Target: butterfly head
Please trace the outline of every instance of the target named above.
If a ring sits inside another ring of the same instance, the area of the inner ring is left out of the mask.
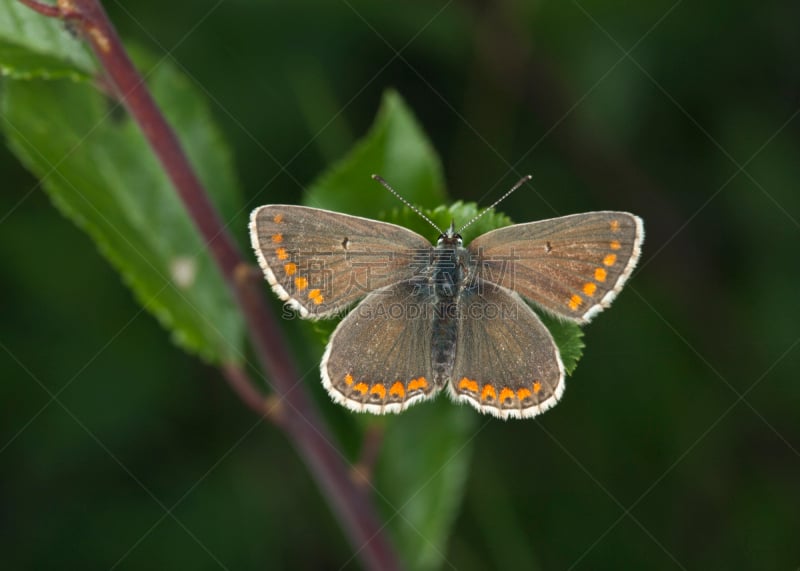
[[[456,232],[454,221],[452,221],[446,232],[440,234],[437,243],[437,247],[461,247],[463,243],[462,236]]]

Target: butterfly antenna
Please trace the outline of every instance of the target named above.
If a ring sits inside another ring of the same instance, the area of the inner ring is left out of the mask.
[[[527,182],[532,179],[532,175],[525,175],[509,190],[492,204],[474,217],[458,230],[459,235],[465,229],[479,219],[488,212],[497,206],[501,202]]]
[[[396,191],[380,176],[374,173],[371,178],[377,181],[395,196],[403,203],[431,225],[441,234],[445,234],[438,226],[418,208],[404,198]]]

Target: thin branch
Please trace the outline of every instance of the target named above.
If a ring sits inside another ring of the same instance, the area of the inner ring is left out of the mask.
[[[170,127],[124,49],[116,31],[98,0],[61,0],[54,6],[30,0],[19,0],[43,15],[71,21],[91,46],[105,73],[108,81],[141,129],[207,244],[228,285],[232,290],[247,324],[251,341],[262,366],[270,377],[279,399],[264,399],[242,371],[233,367],[224,367],[225,378],[244,403],[259,414],[270,414],[285,431],[309,468],[354,548],[368,569],[399,569],[399,563],[365,490],[356,485],[335,444],[336,440],[312,402],[302,383],[274,315],[268,310],[263,295],[263,282],[251,279],[248,266],[189,162],[174,131]],[[283,402],[284,415],[273,406],[278,402]]]
[[[228,383],[239,398],[244,403],[254,412],[260,415],[265,415],[267,411],[266,405],[267,401],[267,397],[260,392],[244,370],[240,366],[232,364],[223,364],[221,368],[224,376]]]

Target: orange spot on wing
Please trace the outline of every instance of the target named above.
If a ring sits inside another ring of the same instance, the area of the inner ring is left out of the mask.
[[[534,381],[533,386],[533,390],[534,394],[538,394],[541,391],[542,387],[541,382],[537,381]]]
[[[353,390],[361,393],[363,395],[362,396],[367,394],[369,388],[367,384],[363,382],[359,382],[353,386]]]
[[[604,257],[603,261],[604,265],[608,266],[612,266],[616,261],[616,257],[617,258],[615,254],[609,254]]]
[[[508,388],[503,388],[500,393],[499,398],[499,400],[501,404],[508,400],[513,399],[515,395],[514,393],[515,392]]]
[[[481,401],[485,401],[489,399],[496,399],[497,395],[495,388],[489,384],[485,384],[481,392]]]
[[[610,243],[610,248],[613,250],[619,250],[621,247],[621,245],[619,241],[617,240],[612,240]]]
[[[478,393],[478,383],[474,380],[469,379],[465,377],[461,379],[458,385],[459,390],[466,390],[474,393]]]
[[[376,394],[381,398],[379,399],[384,400],[386,396],[386,387],[382,384],[377,384],[370,390],[370,394]]]
[[[579,295],[575,294],[573,294],[568,303],[569,308],[573,310],[577,310],[582,303],[582,299]]]
[[[282,247],[278,248],[277,248],[275,252],[279,260],[285,260],[289,257],[287,251]]]
[[[298,291],[302,291],[306,289],[308,282],[306,278],[304,277],[298,277],[293,281],[295,281],[295,285]]]
[[[289,262],[290,263],[286,263],[284,267],[285,271],[288,276],[294,275],[297,271],[297,266],[295,263]]]
[[[517,398],[521,401],[525,400],[524,399],[532,397],[532,392],[528,389],[524,388],[517,390]]]
[[[424,377],[420,377],[416,379],[412,379],[408,384],[407,389],[410,392],[417,390],[421,390],[427,388],[428,384]]]
[[[620,224],[618,220],[612,220],[609,225],[610,227],[611,232],[615,232],[619,231],[620,227]]]
[[[277,214],[273,217],[273,219],[274,223],[278,224],[282,223],[283,219],[283,214],[279,214],[281,213]]]
[[[389,392],[390,396],[396,396],[400,398],[404,398],[405,394],[405,388],[400,381],[396,381],[391,387]]]
[[[283,241],[283,237],[281,233],[277,233],[271,236],[271,238],[273,243],[282,243]]]
[[[602,268],[596,268],[594,274],[595,280],[599,282],[603,282],[606,280],[607,274],[606,270]]]
[[[583,292],[588,296],[592,296],[595,292],[597,288],[596,284],[595,284],[591,282],[588,282],[584,284],[583,288]]]
[[[345,377],[344,380],[344,381],[347,386],[351,386],[353,384],[354,380],[352,375],[348,373]]]

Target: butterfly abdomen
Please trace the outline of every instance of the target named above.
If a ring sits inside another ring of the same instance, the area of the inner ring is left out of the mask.
[[[434,313],[432,333],[432,366],[434,373],[434,381],[437,386],[445,386],[451,377],[455,360],[455,356],[458,326],[457,312],[458,308],[456,300],[452,298],[438,300],[434,309]]]

